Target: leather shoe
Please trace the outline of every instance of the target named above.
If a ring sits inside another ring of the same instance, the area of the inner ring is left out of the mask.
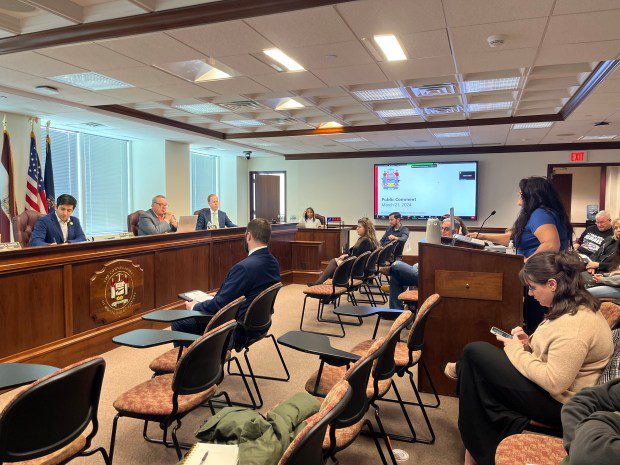
[[[389,277],[390,273],[390,266],[383,266],[378,268],[379,273]]]
[[[458,377],[453,375],[448,368],[448,363],[444,363],[446,362],[440,364],[440,369],[444,374],[444,375],[450,379],[455,380],[455,381],[458,380]]]

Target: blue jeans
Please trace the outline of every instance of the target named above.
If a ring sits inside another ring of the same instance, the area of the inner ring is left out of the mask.
[[[410,286],[418,286],[418,265],[417,263],[411,266],[402,261],[395,261],[390,268],[390,287],[389,306],[393,309],[403,309],[403,305],[402,301],[398,300],[398,295],[406,290]]]
[[[592,295],[598,298],[612,298],[616,300],[620,300],[620,287],[616,287],[612,286],[603,285],[601,286],[597,286],[591,287],[587,289]]]

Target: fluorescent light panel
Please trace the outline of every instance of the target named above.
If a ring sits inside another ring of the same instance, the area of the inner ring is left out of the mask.
[[[302,71],[306,69],[298,63],[279,49],[273,48],[263,50],[263,54],[264,53],[271,58],[281,64],[289,71]]]
[[[434,136],[438,138],[452,138],[465,137],[469,137],[471,133],[467,132],[448,132],[446,133],[434,133]]]
[[[611,140],[617,137],[617,135],[586,135],[578,138],[578,140],[585,140],[583,141],[592,140]]]
[[[385,35],[375,35],[374,39],[377,44],[381,49],[385,57],[389,61],[399,61],[406,60],[407,57],[404,51],[395,35],[391,34]]]
[[[87,72],[85,73],[79,73],[63,75],[52,77],[49,79],[59,82],[67,84],[72,86],[94,91],[101,90],[109,90],[135,87],[132,85],[95,72]]]
[[[382,89],[358,90],[352,92],[356,97],[363,101],[376,101],[391,100],[407,98],[406,93],[400,88],[386,88]]]
[[[511,77],[509,78],[503,78],[483,80],[464,81],[463,84],[464,88],[464,92],[469,93],[485,92],[503,90],[511,90],[517,88],[521,77]]]
[[[221,124],[222,123],[238,127],[253,127],[262,126],[266,125],[263,122],[255,120],[231,120],[227,121],[221,121]]]
[[[397,109],[377,110],[376,113],[379,116],[385,118],[394,118],[401,117],[416,116],[420,114],[419,110],[415,108],[407,108],[403,109]]]
[[[200,115],[222,113],[227,112],[228,110],[217,105],[210,103],[206,103],[188,104],[184,104],[172,105],[172,107],[178,109],[194,114]]]
[[[512,129],[516,130],[531,129],[550,128],[553,124],[553,122],[535,122],[533,123],[523,123],[513,124]]]
[[[471,112],[487,111],[500,110],[510,109],[512,106],[512,100],[507,102],[496,102],[480,103],[476,103],[468,104],[468,111]]]

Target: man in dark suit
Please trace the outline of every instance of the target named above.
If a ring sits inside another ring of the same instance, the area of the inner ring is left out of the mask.
[[[196,230],[202,230],[214,228],[237,227],[228,217],[225,212],[219,210],[219,200],[216,194],[209,194],[208,199],[209,209],[206,209],[200,213],[196,226]]]
[[[280,281],[280,271],[278,262],[268,249],[271,232],[271,226],[265,219],[260,218],[249,221],[245,235],[244,246],[249,255],[230,269],[223,283],[213,299],[201,303],[194,301],[186,302],[186,309],[200,311],[212,315],[229,303],[241,296],[245,296],[246,300],[237,313],[237,320],[242,320],[250,304],[261,292]],[[197,319],[191,318],[174,322],[172,326],[172,330],[187,332],[194,334],[202,334],[207,326],[204,318]],[[247,340],[258,336],[260,334],[247,334],[243,328],[238,326],[234,334],[234,346],[238,349],[242,347]]]
[[[55,210],[48,214],[39,218],[35,224],[29,245],[36,246],[80,242],[87,241],[79,221],[77,217],[71,216],[77,204],[76,200],[72,195],[64,194],[59,196],[56,202]]]

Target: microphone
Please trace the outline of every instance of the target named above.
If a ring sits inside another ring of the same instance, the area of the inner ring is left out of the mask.
[[[490,214],[482,223],[476,235],[476,239],[477,239],[484,225],[489,218],[496,214],[496,212],[494,209]]]

